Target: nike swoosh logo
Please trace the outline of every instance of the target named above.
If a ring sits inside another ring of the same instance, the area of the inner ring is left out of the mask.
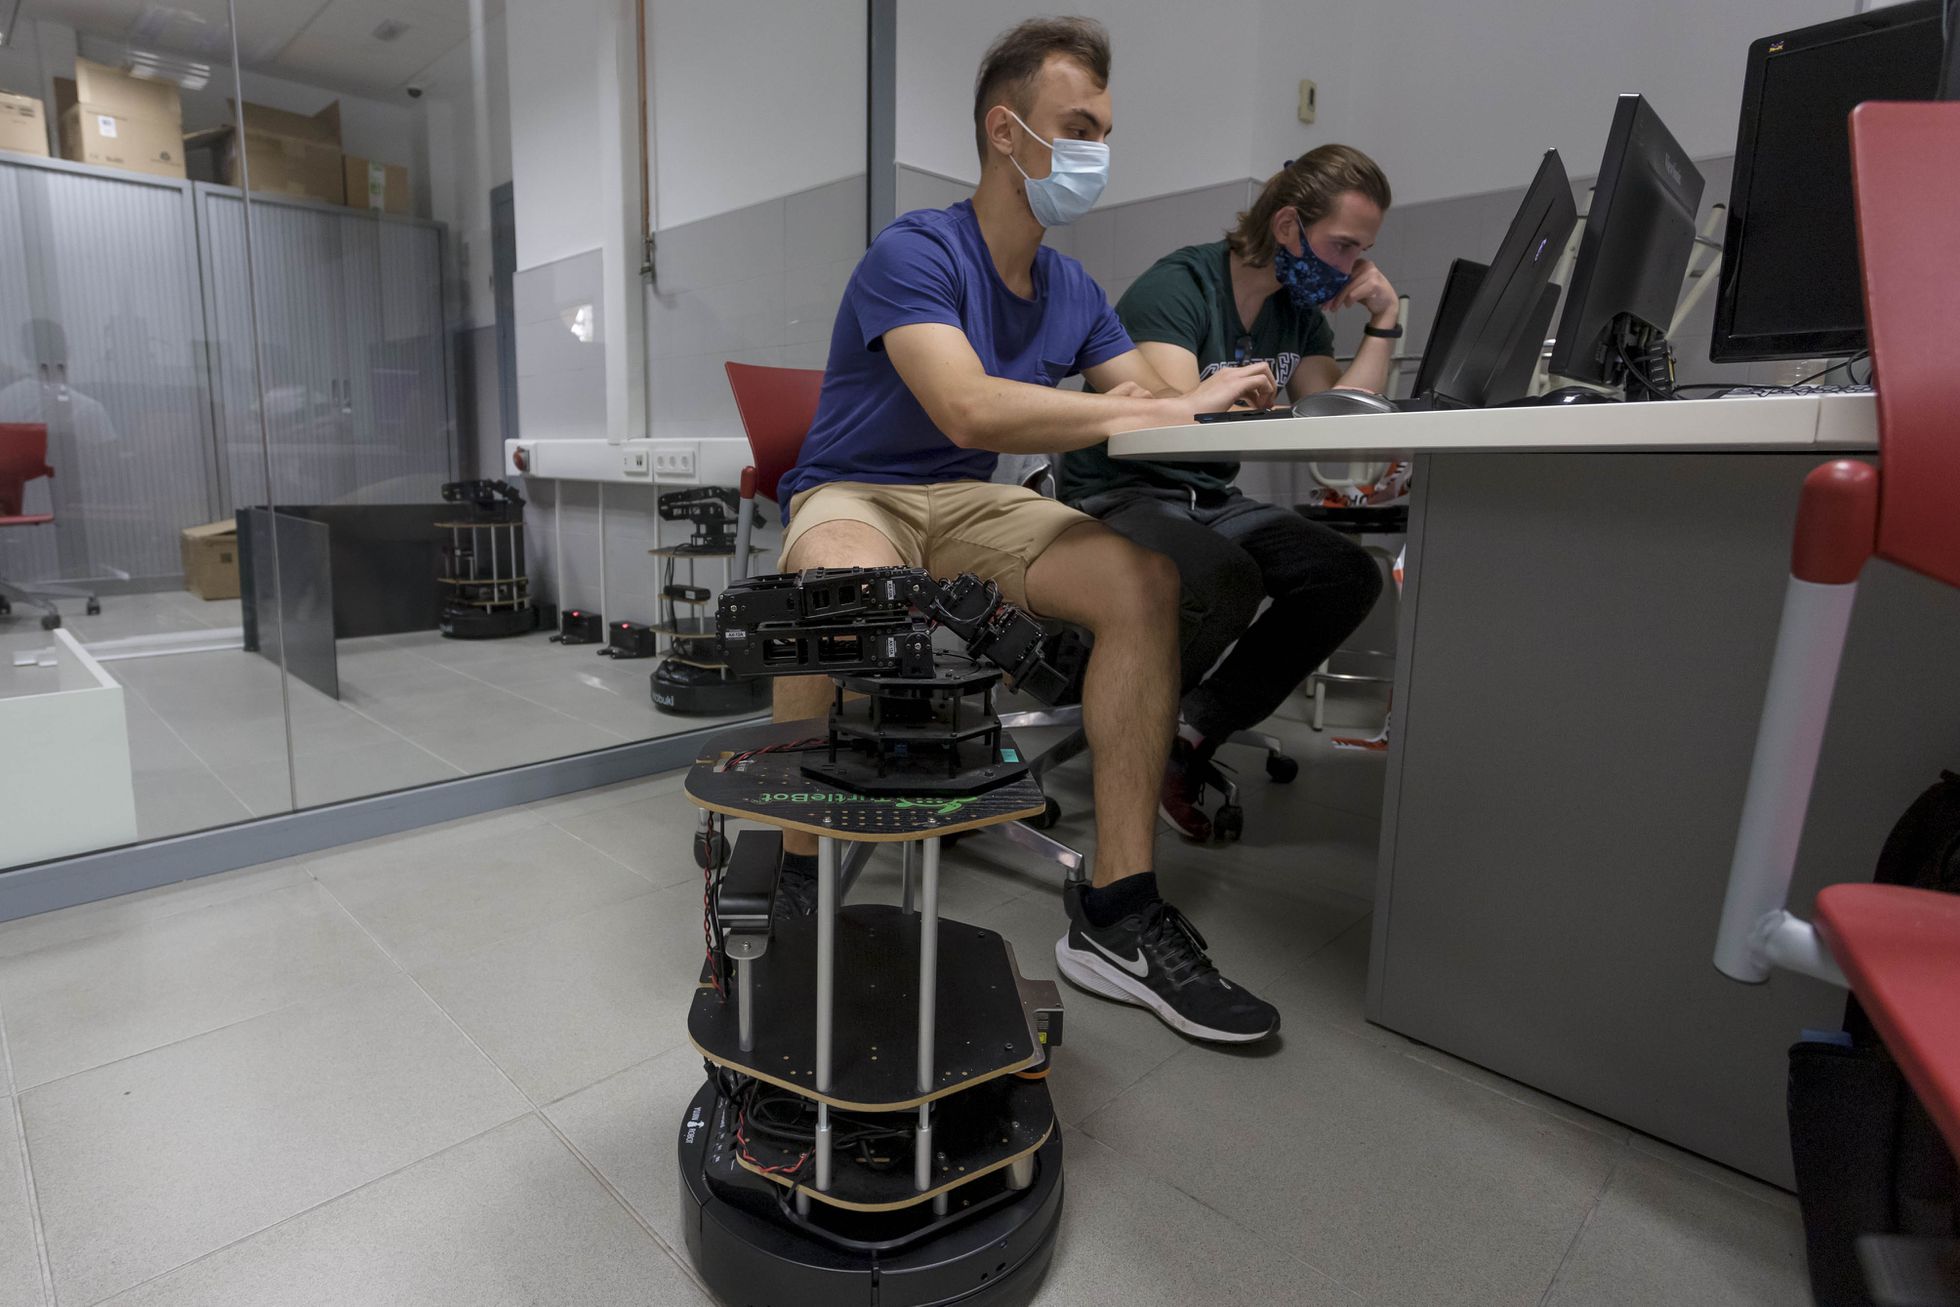
[[[1149,967],[1139,951],[1137,955],[1131,958],[1126,958],[1113,952],[1085,933],[1082,937],[1097,951],[1130,974],[1140,979],[1147,978]]]

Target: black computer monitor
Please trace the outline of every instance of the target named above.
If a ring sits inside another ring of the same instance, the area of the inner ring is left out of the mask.
[[[1544,320],[1533,326],[1554,266],[1578,218],[1567,175],[1556,149],[1546,153],[1481,282],[1464,311],[1454,346],[1438,364],[1430,396],[1439,405],[1480,408],[1504,400],[1497,389],[1522,348],[1535,357],[1544,337]]]
[[[1412,395],[1427,398],[1434,394],[1437,380],[1456,351],[1468,345],[1461,328],[1472,303],[1488,272],[1488,265],[1461,257],[1453,261],[1446,278],[1429,331]],[[1486,387],[1486,406],[1506,404],[1526,396],[1562,288],[1548,281],[1510,354],[1498,362]]]
[[[1665,338],[1693,249],[1704,178],[1650,105],[1639,95],[1619,96],[1549,365],[1551,373],[1600,386],[1619,386],[1633,370],[1646,371],[1645,358]]]
[[[1847,355],[1867,347],[1850,172],[1847,118],[1852,108],[1867,100],[1927,100],[1938,88],[1942,50],[1940,0],[1911,0],[1754,42],[1749,51],[1710,355],[1717,362]]]

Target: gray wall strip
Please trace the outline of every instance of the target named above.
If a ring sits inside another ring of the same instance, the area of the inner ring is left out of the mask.
[[[711,731],[694,731],[520,767],[266,818],[218,829],[0,871],[0,922],[215,874],[677,769],[692,763]]]
[[[897,0],[868,0],[867,27],[867,200],[865,245],[897,216],[895,143]]]

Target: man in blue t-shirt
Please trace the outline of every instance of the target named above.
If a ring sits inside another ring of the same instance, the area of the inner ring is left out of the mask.
[[[1058,968],[1074,984],[1108,997],[1145,1006],[1186,1035],[1235,1043],[1265,1038],[1279,1026],[1276,1009],[1218,975],[1192,925],[1157,893],[1152,851],[1160,786],[1175,730],[1179,684],[1179,582],[1175,566],[1074,509],[1019,487],[989,483],[999,454],[1058,453],[1098,444],[1119,432],[1191,422],[1197,413],[1271,402],[1275,384],[1265,363],[1221,369],[1185,394],[1168,384],[1138,351],[1081,265],[1043,246],[1044,231],[1085,214],[1106,181],[1111,111],[1108,34],[1088,19],[1033,19],[1005,33],[988,51],[977,78],[974,115],[982,176],[971,201],[902,216],[875,238],[847,287],[834,328],[818,412],[795,468],[780,482],[787,523],[782,568],[919,565],[944,578],[967,570],[997,582],[1011,603],[1089,628],[1095,638],[1082,700],[1093,757],[1097,838],[1093,885],[1064,891],[1069,928],[1057,945]],[[777,720],[823,716],[833,693],[827,677],[778,681]],[[785,887],[793,901],[812,896],[814,839],[786,836]],[[1056,389],[1079,372],[1096,394]]]

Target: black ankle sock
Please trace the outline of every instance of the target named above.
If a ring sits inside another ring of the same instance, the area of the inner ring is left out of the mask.
[[[1144,872],[1126,877],[1103,887],[1090,889],[1083,894],[1083,908],[1092,925],[1103,928],[1147,907],[1160,897],[1155,872]]]
[[[782,859],[782,872],[808,878],[814,878],[818,869],[818,857],[814,854],[801,854],[785,852]]]

